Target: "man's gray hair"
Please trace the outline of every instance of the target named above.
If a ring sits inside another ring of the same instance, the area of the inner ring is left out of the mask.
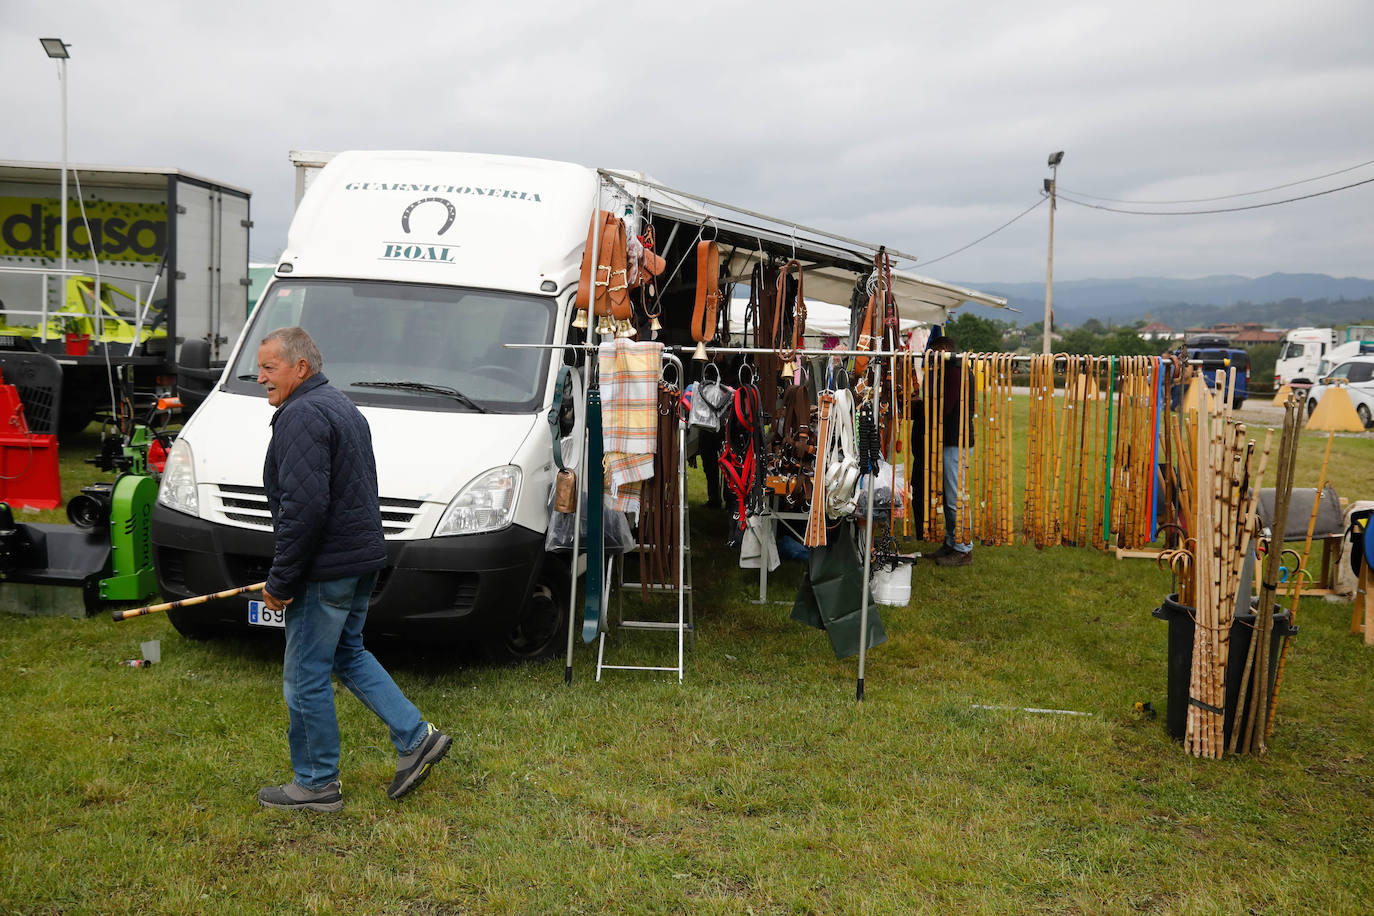
[[[296,326],[277,329],[269,333],[262,339],[261,344],[265,345],[271,342],[278,342],[281,356],[287,363],[294,364],[302,359],[306,360],[311,376],[321,371],[323,364],[322,356],[318,347],[309,334],[302,327]]]

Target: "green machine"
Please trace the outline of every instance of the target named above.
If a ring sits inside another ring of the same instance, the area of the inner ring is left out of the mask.
[[[133,425],[126,435],[110,428],[103,434],[100,454],[89,460],[103,470],[119,470],[116,480],[89,485],[67,503],[69,525],[16,523],[9,505],[0,502],[0,608],[23,613],[72,616],[97,613],[106,602],[121,603],[146,600],[158,591],[150,538],[151,517],[158,490],[157,478],[149,465],[149,454],[165,454],[165,437],[145,425]]]

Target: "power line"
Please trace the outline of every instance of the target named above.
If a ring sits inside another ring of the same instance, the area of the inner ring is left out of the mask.
[[[1151,201],[1109,198],[1078,192],[1071,189],[1067,192],[1084,198],[1109,202],[1146,205],[1171,205],[1220,201],[1269,192],[1308,183],[1352,171],[1373,164],[1374,160],[1369,160],[1359,164],[1317,176],[1261,189],[1214,197],[1160,201]]]
[[[918,262],[921,267],[927,266],[950,257],[978,244],[1006,228],[1032,211],[1047,201],[1049,196],[1042,196],[1042,198],[1005,223],[981,237],[959,248],[938,257]]]
[[[1364,185],[1374,183],[1374,177],[1346,185],[1296,197],[1275,201],[1236,207],[1199,210],[1177,210],[1161,211],[1137,210],[1108,207],[1079,200],[1067,195],[1062,191],[1058,192],[1058,198],[1084,207],[1122,214],[1160,216],[1204,215],[1244,211],[1286,204],[1313,198]]]

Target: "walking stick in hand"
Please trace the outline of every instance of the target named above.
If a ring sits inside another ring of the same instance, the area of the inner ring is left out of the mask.
[[[250,592],[259,591],[265,589],[266,581],[254,584],[227,590],[211,594],[202,595],[166,603],[146,606],[133,609],[113,612],[113,620],[117,622],[133,617],[172,610],[184,607],[206,603],[213,600],[229,598]]]

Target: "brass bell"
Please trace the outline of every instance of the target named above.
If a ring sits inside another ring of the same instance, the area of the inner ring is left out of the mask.
[[[658,319],[657,313],[651,318],[650,331],[655,332],[660,331],[662,327]]]
[[[694,360],[707,361],[708,357],[705,346],[705,341],[700,341],[697,345],[692,358]]]
[[[575,317],[572,323],[572,327],[585,330],[588,326],[587,313],[586,309],[578,309]]]

